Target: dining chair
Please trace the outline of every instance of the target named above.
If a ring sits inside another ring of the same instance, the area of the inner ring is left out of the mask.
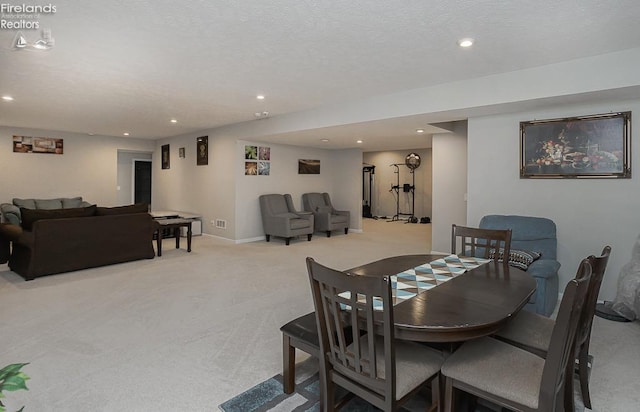
[[[591,409],[591,402],[589,388],[589,364],[592,364],[593,359],[589,354],[589,348],[592,326],[598,297],[601,285],[606,269],[611,251],[611,246],[604,246],[600,257],[591,256],[589,257],[593,270],[581,317],[575,344],[577,365],[578,372],[583,402],[586,407]],[[552,319],[529,311],[521,311],[506,327],[498,332],[495,337],[506,342],[537,354],[542,357],[546,357],[549,349],[552,332],[556,322]]]
[[[511,229],[484,229],[461,226],[454,224],[452,226],[451,253],[461,256],[469,256],[487,258],[491,258],[497,261],[501,258],[506,265],[510,254],[511,237],[512,233]]]
[[[280,328],[283,336],[283,389],[284,393],[289,394],[293,393],[295,386],[295,349],[297,348],[317,358],[319,354],[319,339],[315,313],[312,312],[289,321]]]
[[[320,339],[320,410],[332,412],[335,408],[335,384],[343,388],[384,411],[395,411],[428,382],[430,382],[433,396],[431,410],[439,409],[439,371],[444,358],[442,353],[426,346],[414,342],[395,340],[391,285],[388,277],[362,276],[338,271],[322,265],[307,257],[307,263]],[[346,326],[351,326],[352,343],[348,344],[344,331]]]
[[[315,313],[311,312],[285,323],[280,329],[283,336],[283,392],[290,395],[295,389],[295,349],[298,349],[309,354],[313,357],[318,358],[319,354],[319,342],[318,331]],[[344,329],[347,339],[347,344],[351,344],[351,330],[349,326]]]
[[[466,342],[444,362],[441,372],[445,379],[445,410],[449,412],[456,410],[455,399],[455,390],[461,390],[507,408],[527,412],[547,412],[562,411],[566,406],[567,390],[566,379],[572,379],[572,370],[567,367],[573,359],[573,349],[584,301],[587,294],[592,269],[588,259],[584,259],[578,267],[577,276],[566,285],[549,346],[548,356],[544,359],[530,352],[491,337],[486,337]]]

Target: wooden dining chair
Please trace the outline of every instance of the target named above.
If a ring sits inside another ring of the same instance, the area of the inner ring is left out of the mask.
[[[583,402],[586,407],[592,409],[589,388],[589,366],[593,359],[589,354],[589,347],[592,327],[598,296],[611,251],[611,246],[604,246],[600,257],[589,256],[593,271],[581,317],[575,344],[577,365]],[[556,322],[552,319],[529,311],[521,311],[506,327],[497,333],[495,337],[506,342],[542,356],[546,358],[549,348],[552,332]]]
[[[461,226],[454,224],[452,226],[451,253],[461,256],[470,256],[475,257],[490,258],[497,261],[501,258],[506,265],[508,263],[511,245],[511,237],[512,233],[511,229],[506,229],[502,230],[496,229],[483,229]]]
[[[311,258],[307,258],[307,263],[320,339],[320,410],[332,412],[335,408],[335,384],[343,388],[384,411],[395,411],[430,380],[434,398],[431,410],[436,410],[439,405],[439,371],[444,359],[442,353],[426,346],[412,342],[396,340],[394,334],[394,321],[390,280],[386,277],[361,276],[335,270],[319,264]],[[344,331],[346,326],[351,326],[352,343],[348,344]]]
[[[568,364],[574,360],[573,348],[584,302],[588,289],[592,269],[588,259],[584,259],[577,270],[578,276],[567,284],[560,306],[556,323],[553,329],[547,359],[542,358],[530,352],[491,337],[486,337],[466,342],[446,360],[442,367],[441,372],[445,378],[445,410],[449,412],[457,411],[455,403],[455,390],[461,390],[507,408],[527,412],[548,412],[563,411],[565,407],[566,390],[565,379],[572,379],[572,373],[568,371]]]
[[[315,313],[312,312],[289,321],[280,328],[283,338],[283,392],[290,395],[295,389],[295,348],[299,349],[317,358],[319,354],[319,339]]]

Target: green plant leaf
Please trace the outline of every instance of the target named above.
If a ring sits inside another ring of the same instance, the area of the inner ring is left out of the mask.
[[[19,372],[21,368],[29,364],[30,363],[18,363],[16,364],[11,364],[1,369],[0,370],[0,381],[4,380],[7,376],[15,375],[15,374]]]
[[[0,384],[0,390],[5,391],[15,391],[25,389],[23,390],[28,390],[25,380],[29,379],[25,374],[20,373],[20,374],[8,377]]]

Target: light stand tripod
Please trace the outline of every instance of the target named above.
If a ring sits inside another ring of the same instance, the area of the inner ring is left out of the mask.
[[[396,221],[400,220],[400,216],[409,216],[408,221],[414,221],[415,195],[415,179],[414,168],[410,168],[410,172],[412,176],[413,185],[404,184],[402,188],[404,193],[408,193],[411,197],[412,204],[411,209],[411,213],[400,213],[400,199],[399,166],[404,164],[393,164],[389,165],[396,168],[394,172],[396,175],[396,185],[391,187],[390,192],[395,192],[396,204],[396,213],[390,221]]]

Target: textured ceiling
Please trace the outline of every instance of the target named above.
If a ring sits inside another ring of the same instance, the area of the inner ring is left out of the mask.
[[[135,138],[162,138],[255,119],[255,112],[268,111],[271,117],[370,97],[640,47],[640,2],[634,0],[601,1],[504,0],[359,0],[343,1],[259,0],[233,1],[115,0],[95,2],[63,0],[53,2],[57,13],[38,17],[42,27],[51,29],[56,45],[48,52],[12,51],[15,30],[0,29],[0,94],[14,96],[14,102],[0,102],[0,125],[118,136],[127,131]],[[373,126],[384,131],[379,139],[402,134],[390,128],[407,126],[399,120],[384,127],[378,123]],[[466,51],[456,46],[457,39],[468,36],[477,39],[473,48]],[[355,129],[324,130],[339,139],[341,134],[352,135]],[[40,36],[38,31],[23,30],[29,41]],[[265,101],[257,101],[256,94],[266,94]],[[171,118],[179,119],[177,124],[168,123]]]

